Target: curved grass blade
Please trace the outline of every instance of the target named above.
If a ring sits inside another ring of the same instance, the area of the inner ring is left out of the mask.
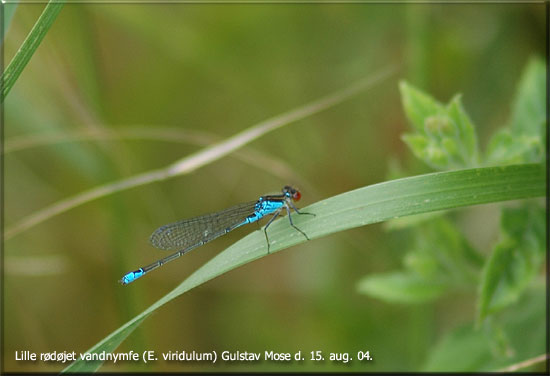
[[[120,191],[186,174],[224,157],[263,136],[282,127],[332,107],[385,79],[395,72],[396,67],[390,66],[376,74],[360,80],[345,88],[290,111],[265,120],[226,139],[204,148],[195,153],[180,159],[163,168],[148,171],[123,179],[95,187],[71,197],[66,198],[46,207],[36,211],[10,226],[6,227],[3,238],[7,240],[53,217],[90,201],[110,195]]]
[[[348,229],[404,216],[487,203],[544,196],[546,188],[544,166],[539,164],[526,164],[501,167],[480,168],[434,173],[390,181],[361,188],[326,199],[303,209],[307,212],[316,213],[315,217],[294,216],[294,223],[312,239],[317,238]],[[231,246],[201,267],[173,290],[96,345],[94,348],[112,352],[128,335],[127,328],[136,326],[152,312],[182,294],[203,283],[240,266],[260,258],[266,256],[265,239],[262,231],[255,231]],[[270,225],[271,254],[307,240],[288,225],[286,217]],[[67,367],[63,372],[94,371],[99,367],[97,363],[88,366],[84,361],[78,360]],[[104,343],[108,338],[111,344]]]
[[[96,354],[104,352],[109,353],[119,346],[121,342],[129,336],[141,323],[144,319],[148,317],[148,313],[144,315],[141,315],[135,319],[128,322],[124,325],[116,330],[83,354]],[[89,361],[77,360],[67,367],[62,372],[81,373],[95,372],[102,365],[103,361]],[[78,358],[80,358],[80,354],[78,354]]]
[[[115,129],[87,129],[68,132],[17,136],[4,141],[3,155],[43,146],[50,147],[57,144],[74,142],[112,140],[123,141],[134,140],[161,141],[173,143],[188,144],[206,147],[220,141],[219,137],[205,132],[181,129],[180,127],[160,127],[133,126]],[[233,152],[229,156],[263,171],[267,171],[282,181],[292,181],[303,190],[308,192],[308,196],[317,191],[315,185],[294,172],[293,168],[283,160],[253,149],[244,145],[240,150]]]

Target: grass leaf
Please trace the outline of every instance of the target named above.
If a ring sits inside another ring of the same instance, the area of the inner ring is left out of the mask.
[[[390,272],[392,273],[376,274],[367,276],[360,280],[357,287],[358,292],[371,296],[390,303],[422,303],[433,300],[443,294],[450,287],[445,283],[434,283],[434,281],[426,279],[416,274],[408,272]]]
[[[5,241],[55,216],[81,205],[96,199],[105,197],[124,190],[181,175],[187,174],[226,156],[259,138],[287,125],[332,107],[387,78],[395,71],[396,67],[387,67],[378,73],[362,79],[342,89],[296,108],[260,122],[230,137],[207,146],[162,168],[147,171],[122,179],[94,187],[73,196],[64,199],[36,211],[12,225],[5,228],[4,235]]]
[[[55,2],[51,1],[47,4],[44,10],[27,37],[3,73],[0,82],[1,87],[0,91],[2,95],[0,101],[3,103],[7,95],[15,83],[25,67],[49,30],[63,7],[65,0],[56,0]]]
[[[86,358],[86,354],[94,354],[109,353],[119,346],[121,342],[129,336],[141,323],[149,315],[140,315],[127,323],[116,331],[112,333],[83,354]],[[97,371],[104,362],[98,360],[86,361],[80,359],[80,354],[77,355],[78,360],[72,363],[61,372],[64,373],[85,373]]]
[[[320,201],[304,209],[304,211],[315,213],[317,217],[293,215],[295,225],[308,234],[313,239],[348,229],[403,216],[493,202],[542,196],[545,194],[545,171],[543,166],[538,164],[470,169],[428,174],[390,181],[361,188]],[[201,284],[238,267],[267,255],[263,231],[255,231],[231,246],[201,267],[173,290],[96,345],[93,349],[113,351],[128,334],[129,327],[140,322],[153,311],[184,293]],[[272,253],[306,241],[302,235],[289,226],[286,217],[271,224],[269,233]],[[69,366],[66,370],[76,369],[87,370],[86,365],[79,360]],[[147,278],[143,279],[123,288],[139,288],[140,283],[146,283]],[[90,370],[95,370],[98,364],[94,364]]]

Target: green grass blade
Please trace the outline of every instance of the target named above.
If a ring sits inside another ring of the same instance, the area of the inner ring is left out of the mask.
[[[404,216],[487,203],[544,196],[545,192],[545,168],[539,164],[527,164],[507,166],[471,169],[434,173],[390,181],[365,187],[326,199],[304,208],[305,212],[315,213],[316,217],[293,214],[294,223],[313,239],[348,229]],[[130,321],[97,344],[94,348],[112,352],[128,334],[127,327],[137,325],[152,312],[171,300],[197,286],[231,270],[267,255],[264,235],[262,231],[255,231],[219,254],[200,268],[173,290]],[[288,225],[286,217],[271,224],[269,231],[272,253],[306,241],[303,236]],[[86,363],[79,360],[69,366],[65,371],[94,371],[99,366],[95,362],[88,369]],[[145,283],[145,278],[125,288],[139,288],[139,283]],[[109,338],[110,344],[104,343]]]
[[[4,240],[7,240],[55,216],[65,212],[85,203],[122,191],[139,186],[187,174],[226,156],[238,150],[244,146],[280,128],[332,107],[387,78],[395,71],[396,67],[391,66],[385,68],[376,74],[364,78],[342,89],[301,106],[267,119],[232,136],[201,149],[162,168],[143,172],[118,180],[94,187],[70,197],[61,200],[36,211],[20,220],[16,223],[4,229]]]
[[[27,37],[4,72],[0,82],[2,95],[0,101],[3,103],[7,95],[15,83],[25,67],[49,30],[64,5],[64,0],[57,0],[54,2],[50,1],[46,6],[44,10]]]
[[[100,354],[103,352],[109,353],[118,347],[120,343],[132,333],[148,315],[143,313],[127,323],[109,335],[83,354]],[[63,370],[63,373],[84,373],[97,371],[103,362],[101,361],[75,361]],[[81,355],[77,354],[77,360]]]

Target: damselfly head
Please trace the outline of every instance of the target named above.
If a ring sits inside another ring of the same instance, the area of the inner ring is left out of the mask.
[[[295,201],[299,201],[301,197],[301,193],[296,189],[290,186],[285,186],[282,191],[283,191],[283,194],[288,197]]]

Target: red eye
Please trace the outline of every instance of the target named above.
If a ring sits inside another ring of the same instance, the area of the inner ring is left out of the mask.
[[[298,191],[296,191],[293,195],[293,200],[295,201],[299,201],[301,198],[301,193]]]

